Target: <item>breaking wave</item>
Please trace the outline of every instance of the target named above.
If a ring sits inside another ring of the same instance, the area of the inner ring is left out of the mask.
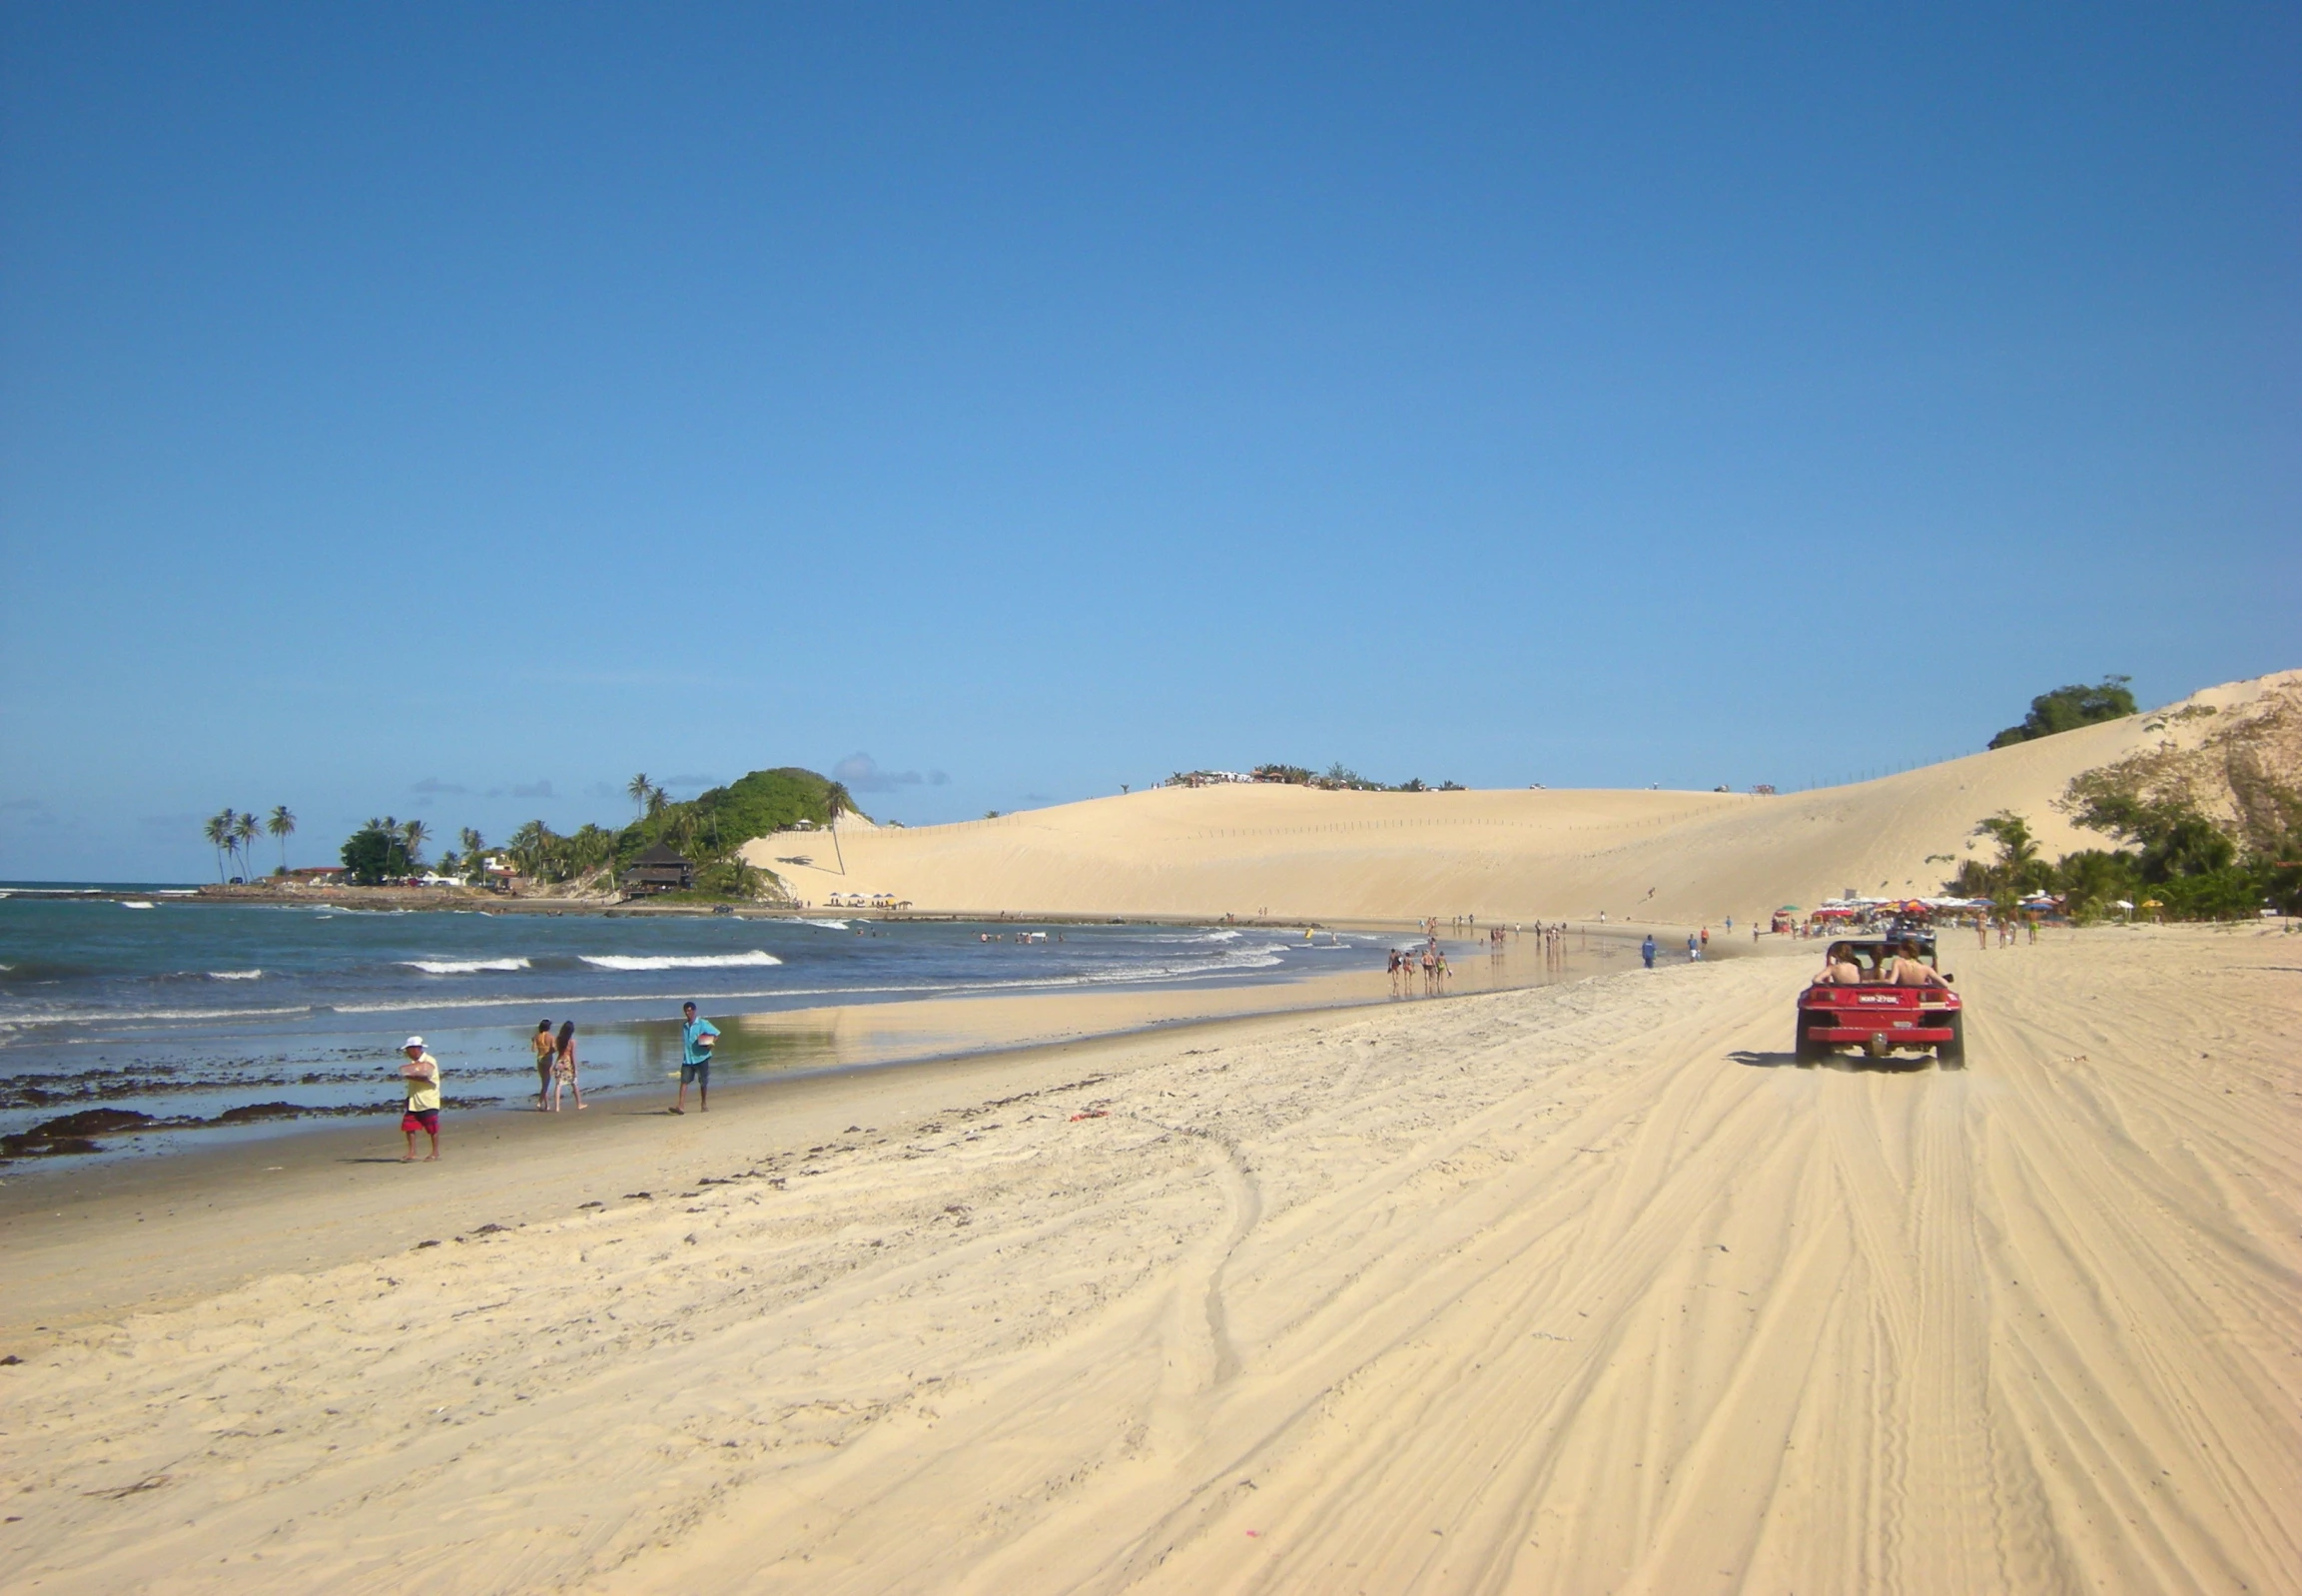
[[[713,969],[780,966],[784,961],[762,950],[752,950],[744,953],[724,955],[670,955],[654,956],[580,955],[582,963],[601,969],[628,972],[686,969]]]
[[[524,957],[486,960],[406,960],[397,962],[405,967],[412,968],[429,975],[455,975],[494,972],[512,972],[530,969],[530,961]]]

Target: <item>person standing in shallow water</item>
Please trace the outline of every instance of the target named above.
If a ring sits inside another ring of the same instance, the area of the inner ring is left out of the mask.
[[[699,1017],[696,1004],[691,1001],[683,1005],[682,1060],[678,1097],[670,1113],[683,1115],[687,1089],[691,1082],[698,1087],[699,1112],[708,1112],[708,1086],[712,1052],[720,1033],[710,1022]]]
[[[1641,952],[1644,968],[1653,970],[1657,948],[1651,932],[1645,939],[1642,945]]]

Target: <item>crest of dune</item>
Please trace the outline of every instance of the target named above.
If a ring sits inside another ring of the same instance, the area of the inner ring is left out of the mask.
[[[1384,919],[1463,914],[1503,920],[1614,918],[1688,923],[1759,914],[1786,903],[1808,906],[1849,889],[1871,895],[1928,895],[1977,849],[1975,823],[2007,809],[2028,818],[2046,857],[2110,842],[2068,818],[2068,787],[2088,771],[2180,790],[2227,814],[2232,774],[2268,768],[2292,782],[2302,715],[2302,669],[2206,689],[2153,711],[1863,783],[1770,797],[1704,792],[1524,789],[1417,793],[1332,792],[1279,784],[1164,788],[946,826],[842,830],[845,875],[827,861],[793,864],[795,833],[758,839],[744,853],[801,898],[820,902],[833,891],[887,893],[925,912]]]

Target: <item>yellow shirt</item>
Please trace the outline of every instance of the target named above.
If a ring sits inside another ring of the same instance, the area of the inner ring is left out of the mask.
[[[436,1060],[426,1052],[413,1063],[428,1072],[428,1078],[413,1076],[402,1077],[406,1093],[406,1112],[436,1111],[441,1107],[440,1088],[440,1073]]]

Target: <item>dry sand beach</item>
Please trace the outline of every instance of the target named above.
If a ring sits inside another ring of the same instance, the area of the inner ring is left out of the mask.
[[[536,1116],[451,1117],[441,1166],[400,1168],[390,1133],[333,1128],[260,1149],[97,1171],[9,1171],[0,1202],[0,1586],[48,1591],[2302,1591],[2302,937],[2253,927],[2053,931],[2033,947],[1946,946],[1969,1010],[1969,1069],[1792,1066],[1791,1016],[1814,946],[1770,942],[1760,956],[1396,1005],[1222,1018],[925,1066],[762,1085],[679,1121],[613,1103],[571,1127]],[[2052,802],[2074,772],[2123,757],[2205,751],[2200,716],[2162,712],[1849,789],[1772,799],[1686,793],[1355,795],[1226,788],[1133,796],[979,826],[848,835],[849,879],[939,907],[1281,914],[1717,917],[1939,871],[1980,814],[2019,808],[2060,848]],[[1050,1039],[1160,1018],[1045,1008],[1014,1021],[1016,1039]],[[2302,687],[2292,674],[2217,690],[2220,715]]]
[[[853,1095],[755,1093],[710,1122],[621,1121],[585,1160],[535,1140],[426,1173],[320,1161],[269,1196],[314,1261],[115,1322],[14,1339],[27,1361],[7,1369],[0,1581],[20,1590],[2302,1590],[2292,1502],[2302,1498],[2302,956],[2274,932],[2103,930],[1957,960],[1974,1011],[1969,1072],[1788,1068],[1787,1015],[1804,960],[1748,959],[1388,1010],[1258,1020],[874,1080]],[[86,1279],[130,1269],[146,1241],[124,1211],[54,1218]],[[253,1219],[250,1178],[208,1195],[220,1224]],[[16,1211],[10,1247],[45,1273],[59,1261]]]

